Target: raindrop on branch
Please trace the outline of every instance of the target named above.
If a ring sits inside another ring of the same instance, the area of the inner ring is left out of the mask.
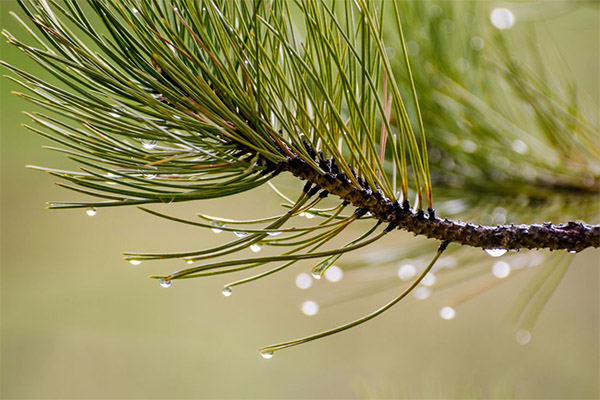
[[[255,253],[260,252],[262,248],[259,244],[252,244],[250,247],[251,250]]]
[[[92,207],[86,209],[86,214],[91,217],[96,215],[97,213],[97,212],[96,208]]]
[[[525,345],[529,343],[531,339],[531,333],[527,330],[522,329],[518,331],[517,330],[515,337],[517,342],[521,345]]]
[[[499,257],[505,254],[507,251],[506,249],[498,248],[494,249],[484,249],[485,252],[489,255],[493,257]]]
[[[166,279],[162,278],[159,282],[160,286],[164,288],[168,288],[170,287],[172,283],[171,280]]]
[[[223,288],[222,291],[223,296],[228,297],[232,295],[232,288],[228,286],[227,286]]]

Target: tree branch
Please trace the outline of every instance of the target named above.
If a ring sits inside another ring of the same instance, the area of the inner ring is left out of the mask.
[[[319,163],[326,172],[325,176],[320,174],[298,157],[279,164],[279,171],[287,171],[299,178],[307,181],[350,203],[356,207],[368,211],[377,219],[390,224],[388,229],[395,228],[443,241],[487,249],[505,249],[509,250],[534,249],[566,250],[572,252],[578,252],[590,247],[600,248],[600,225],[591,225],[577,222],[555,225],[551,223],[489,226],[484,226],[438,218],[432,209],[428,209],[428,216],[422,210],[412,211],[407,200],[401,205],[397,202],[393,203],[380,192],[373,192],[369,189],[357,188],[343,173],[339,173],[331,160]]]

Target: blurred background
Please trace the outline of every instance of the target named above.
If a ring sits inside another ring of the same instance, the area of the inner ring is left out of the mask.
[[[146,277],[183,268],[178,262],[150,263],[134,266],[122,261],[121,251],[174,251],[201,248],[224,241],[228,233],[219,234],[151,217],[133,208],[103,209],[91,218],[83,211],[46,211],[45,201],[75,199],[77,195],[54,186],[52,176],[24,168],[28,164],[65,168],[74,168],[62,155],[40,148],[51,143],[19,127],[28,120],[20,112],[34,107],[9,94],[18,87],[4,78],[1,82],[1,286],[1,398],[36,398],[258,398],[596,398],[600,397],[599,299],[599,250],[587,250],[578,254],[538,320],[529,343],[522,345],[515,340],[514,326],[507,324],[507,314],[539,267],[528,269],[458,306],[455,319],[440,319],[440,309],[469,288],[469,282],[447,289],[432,287],[433,295],[425,300],[408,299],[374,321],[342,334],[283,351],[267,362],[258,355],[259,347],[327,329],[369,313],[397,295],[401,283],[396,274],[401,262],[379,267],[373,258],[373,269],[346,270],[340,282],[316,281],[304,291],[294,284],[297,274],[310,271],[312,264],[306,263],[237,289],[230,298],[220,295],[223,285],[242,276],[177,281],[167,290]],[[597,2],[576,2],[578,6],[554,13],[543,21],[518,21],[514,29],[505,33],[518,39],[518,24],[543,24],[555,34],[550,38],[539,34],[540,46],[558,47],[584,93],[599,106],[599,15]],[[267,186],[249,194],[213,201],[151,208],[191,219],[196,212],[231,218],[252,218],[270,215],[280,202]],[[25,34],[8,12],[19,10],[16,1],[1,0],[1,27],[22,38]],[[419,239],[398,231],[385,242],[378,242],[364,252],[398,248]],[[39,68],[3,42],[0,58],[27,70]],[[286,194],[294,197],[302,185],[282,176],[277,183]],[[474,249],[471,257],[479,260],[477,267],[490,271],[496,260]],[[309,317],[301,312],[301,304],[310,299],[322,305],[318,313]]]

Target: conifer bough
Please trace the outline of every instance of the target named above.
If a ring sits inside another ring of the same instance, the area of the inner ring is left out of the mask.
[[[486,22],[479,5],[462,3],[456,10],[452,2],[309,1],[91,0],[84,4],[74,0],[18,0],[37,32],[13,13],[30,35],[30,45],[4,30],[3,35],[53,77],[49,80],[2,61],[13,74],[9,77],[28,91],[16,94],[63,118],[33,112],[30,130],[60,144],[60,150],[81,165],[80,172],[40,168],[66,181],[63,187],[100,199],[87,202],[51,202],[49,208],[87,208],[91,216],[100,207],[178,202],[223,197],[248,191],[268,183],[284,201],[285,213],[245,222],[199,214],[200,220],[183,220],[142,207],[145,212],[181,223],[235,233],[237,239],[212,248],[173,253],[124,253],[134,265],[146,260],[182,259],[193,266],[158,278],[166,288],[172,281],[249,270],[272,263],[284,264],[227,285],[222,292],[229,296],[232,287],[268,276],[301,260],[320,259],[312,273],[319,277],[344,254],[371,244],[396,228],[442,241],[428,266],[401,295],[377,311],[336,329],[262,349],[266,359],[276,350],[323,337],[363,323],[391,307],[417,286],[451,242],[486,249],[520,250],[542,248],[575,252],[600,245],[600,226],[581,223],[483,226],[437,218],[433,209],[433,185],[441,216],[459,201],[464,216],[473,219],[497,209],[502,221],[528,218],[533,213],[547,219],[568,216],[598,219],[598,122],[587,118],[576,94],[566,99],[509,54],[510,42]],[[291,200],[270,182],[283,171],[307,182],[296,200]],[[345,245],[329,250],[321,248],[359,220],[371,222],[371,227]],[[259,251],[261,246],[281,247],[280,255],[205,262],[248,249]],[[460,11],[470,14],[469,27],[457,26],[448,18]],[[317,217],[311,226],[295,226],[299,215]],[[513,91],[488,90],[501,82]],[[342,200],[325,203],[330,194]],[[356,210],[345,214],[349,204]]]

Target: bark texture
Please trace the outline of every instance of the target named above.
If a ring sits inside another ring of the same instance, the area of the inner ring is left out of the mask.
[[[423,210],[412,211],[407,201],[402,204],[390,201],[379,192],[374,192],[368,189],[357,189],[343,173],[339,173],[331,161],[321,162],[321,167],[328,172],[323,176],[299,158],[290,158],[287,162],[279,164],[278,171],[287,171],[299,178],[307,181],[363,210],[371,213],[373,217],[388,224],[388,230],[396,228],[438,240],[487,249],[505,249],[509,250],[534,249],[566,250],[572,252],[578,252],[591,247],[596,248],[600,247],[600,225],[592,225],[576,222],[555,225],[551,223],[536,224],[485,226],[438,218],[431,208],[426,215]]]

